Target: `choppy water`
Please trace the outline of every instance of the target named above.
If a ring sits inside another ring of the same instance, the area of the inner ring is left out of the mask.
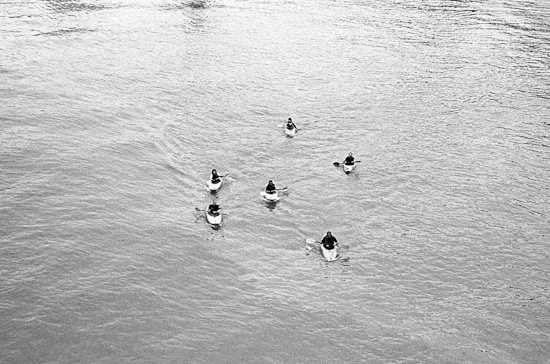
[[[543,1],[326,1],[231,1],[178,2],[170,0],[0,1],[0,362],[10,363],[546,363],[550,355],[549,259],[550,213],[550,5]],[[305,238],[319,238],[328,229],[348,248],[339,262],[327,264],[318,252],[305,249]],[[225,221],[219,230],[208,226],[201,212],[215,197],[222,206]],[[258,196],[269,179],[290,191],[274,206],[267,206]],[[232,178],[216,196],[206,192],[203,185],[213,167]],[[360,162],[354,174],[346,175],[331,163],[342,160],[351,150]],[[301,130],[294,139],[286,138],[280,125],[291,116]]]

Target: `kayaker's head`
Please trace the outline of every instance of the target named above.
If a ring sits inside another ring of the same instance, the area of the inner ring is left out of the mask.
[[[217,173],[216,169],[213,169],[212,172],[212,174],[217,174]]]
[[[330,231],[327,231],[326,235],[327,237],[331,237],[332,235]]]
[[[288,122],[292,122],[292,119],[290,118],[288,118]]]
[[[352,156],[352,152],[348,152],[350,153],[347,155],[351,157]]]

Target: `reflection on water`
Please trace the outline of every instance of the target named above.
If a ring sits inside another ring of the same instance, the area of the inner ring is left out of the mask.
[[[94,30],[82,28],[69,28],[67,29],[61,29],[53,31],[45,32],[41,32],[35,35],[47,36],[51,36],[56,37],[74,34],[77,34],[91,32]]]
[[[273,212],[277,206],[279,202],[279,201],[272,202],[270,201],[266,201],[262,196],[262,200],[265,207],[271,212]]]
[[[184,4],[184,5],[194,9],[204,9],[207,7],[208,3],[208,1],[206,0],[193,0],[191,1],[182,3]]]
[[[47,7],[50,9],[60,13],[75,12],[88,12],[104,10],[108,8],[107,6],[99,4],[97,2],[91,2],[79,0],[40,0],[45,2]]]

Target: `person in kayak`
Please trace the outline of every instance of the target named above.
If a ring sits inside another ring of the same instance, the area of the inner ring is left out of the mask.
[[[216,170],[217,169],[213,169],[211,173],[211,177],[210,179],[212,184],[216,184],[220,182],[221,181],[221,177],[218,174]]]
[[[293,122],[291,118],[288,118],[287,125],[286,123],[286,128],[290,130],[295,129],[297,129],[296,125]]]
[[[354,158],[351,152],[350,152],[346,158],[345,159],[344,164],[349,165],[353,165],[354,163]]]
[[[268,184],[265,189],[265,193],[269,194],[273,194],[276,193],[276,188],[272,180],[269,180]]]
[[[336,238],[332,235],[330,231],[328,231],[323,238],[321,243],[325,249],[330,250],[331,250],[338,246],[338,242]]]
[[[214,203],[209,205],[208,208],[208,213],[212,215],[216,215],[218,214],[220,209],[218,205],[214,202]]]

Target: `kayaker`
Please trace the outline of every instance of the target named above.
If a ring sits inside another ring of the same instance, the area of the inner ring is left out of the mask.
[[[288,118],[287,125],[286,123],[286,128],[290,130],[297,128],[295,124],[293,122],[291,118]]]
[[[327,232],[323,238],[321,243],[325,249],[330,250],[334,249],[337,245],[338,247],[338,242],[336,238],[332,235],[330,231],[327,231]]]
[[[268,194],[272,194],[276,193],[276,188],[272,180],[269,180],[268,184],[265,189],[265,192]]]
[[[221,179],[216,170],[217,169],[213,169],[211,173],[211,177],[210,179],[212,184],[216,184],[220,182]]]
[[[345,159],[344,164],[349,165],[353,165],[354,163],[354,158],[351,152],[350,152],[346,158]]]
[[[219,213],[220,208],[218,207],[220,206],[215,203],[208,205],[208,212],[215,215],[215,214]]]

